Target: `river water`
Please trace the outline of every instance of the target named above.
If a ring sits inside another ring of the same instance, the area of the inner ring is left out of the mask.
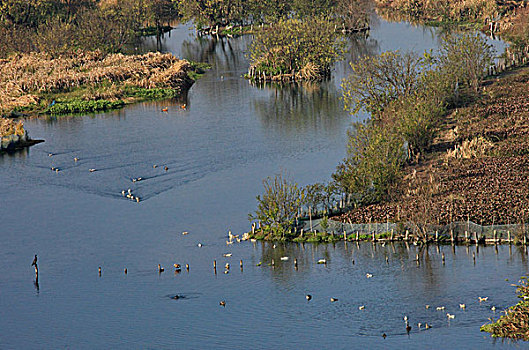
[[[346,131],[353,118],[343,111],[338,84],[349,73],[346,62],[337,64],[333,79],[320,85],[289,88],[253,87],[241,76],[249,67],[244,55],[249,37],[227,40],[195,39],[189,27],[181,26],[163,40],[161,49],[184,58],[210,62],[213,66],[181,100],[137,104],[118,111],[94,115],[27,120],[25,124],[32,138],[47,140],[25,152],[0,157],[0,348],[218,348],[461,348],[524,347],[524,343],[497,342],[479,331],[479,326],[516,301],[512,284],[528,272],[527,251],[517,247],[434,247],[419,251],[416,246],[359,244],[308,245],[249,242],[226,244],[228,230],[238,235],[248,228],[247,214],[256,207],[255,195],[262,191],[262,178],[282,171],[301,184],[327,180],[345,153]],[[377,20],[368,39],[355,39],[349,59],[393,49],[425,51],[438,46],[436,30]],[[123,197],[120,191],[129,189],[143,199],[139,204]],[[36,252],[40,271],[38,287],[30,264]],[[191,268],[175,275],[172,263],[189,264]],[[413,329],[407,335],[403,318],[407,314]],[[432,329],[417,328],[417,322],[432,324]],[[143,49],[157,46],[149,39]],[[489,296],[488,301],[480,303],[477,296]],[[328,259],[326,265],[315,264],[320,258]],[[441,251],[447,255],[444,266],[440,260]],[[230,273],[224,273],[226,262],[231,264]],[[165,266],[165,272],[158,274],[157,265]],[[213,260],[218,261],[217,275],[213,270]],[[299,261],[299,270],[294,269],[293,258]],[[456,314],[449,322],[445,312]],[[435,311],[436,306],[446,306],[445,311]],[[420,265],[413,261],[419,252]],[[273,258],[277,266],[268,266]]]

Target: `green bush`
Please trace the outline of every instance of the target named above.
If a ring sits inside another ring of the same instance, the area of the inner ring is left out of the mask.
[[[411,52],[403,54],[398,51],[389,51],[376,56],[367,56],[361,59],[356,63],[351,63],[353,72],[348,78],[343,80],[342,85],[342,90],[345,107],[351,114],[356,114],[362,109],[369,113],[375,118],[384,110],[389,103],[402,96],[407,96],[413,94],[416,90],[423,63],[423,58]]]
[[[487,44],[486,40],[482,35],[465,32],[463,33],[449,35],[443,38],[438,61],[445,77],[450,78],[454,85],[454,93],[458,93],[457,89],[460,87],[467,87],[477,94],[482,79],[486,76],[487,68],[493,63],[493,51],[491,46]]]
[[[323,17],[311,17],[303,20],[295,19],[281,19],[277,23],[263,28],[257,31],[249,48],[251,65],[259,72],[264,72],[267,76],[285,73],[300,73],[303,79],[317,79],[329,72],[332,64],[343,56],[346,42],[335,33],[333,22]]]
[[[258,195],[256,198],[258,202],[258,207],[254,214],[249,215],[250,222],[257,220],[261,222],[261,230],[271,239],[283,237],[292,233],[293,226],[304,201],[304,191],[296,183],[292,183],[285,179],[282,174],[278,174],[273,177],[268,177],[263,181],[264,189],[263,195]]]
[[[397,135],[392,128],[372,122],[364,124],[356,123],[353,130],[348,131],[347,156],[332,176],[344,192],[356,194],[360,203],[373,203],[388,198],[392,189],[401,177],[401,167],[405,160],[404,146],[402,138]]]
[[[124,102],[120,100],[116,101],[100,100],[93,101],[75,100],[70,100],[72,101],[59,102],[50,107],[46,111],[46,113],[53,114],[64,114],[83,113],[87,113],[105,110],[120,108],[124,106]]]

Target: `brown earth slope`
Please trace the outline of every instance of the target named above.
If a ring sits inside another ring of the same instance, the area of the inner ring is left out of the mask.
[[[529,68],[525,67],[486,82],[481,99],[467,107],[452,111],[443,126],[439,137],[419,165],[407,166],[404,170],[406,174],[391,201],[356,209],[340,217],[341,220],[359,223],[372,222],[400,221],[408,219],[425,223],[447,223],[453,221],[469,219],[474,222],[483,224],[520,223],[527,221],[529,214]]]

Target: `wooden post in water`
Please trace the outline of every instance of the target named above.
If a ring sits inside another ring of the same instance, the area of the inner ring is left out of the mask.
[[[409,230],[406,230],[405,235],[405,241],[408,241],[409,239]]]
[[[241,258],[240,263],[240,268],[242,272],[243,269],[243,262]]]
[[[438,230],[436,230],[435,233],[435,242],[438,242]]]
[[[375,242],[375,233],[376,232],[372,231],[372,241]]]
[[[390,241],[394,241],[394,230],[392,227],[391,232]]]
[[[508,238],[507,239],[509,243],[510,244],[511,244],[511,240],[510,231],[507,231]]]
[[[309,219],[310,227],[310,231],[313,232],[312,219],[312,215],[311,208],[309,205]]]
[[[345,243],[347,241],[347,237],[345,229],[343,232],[344,239]]]

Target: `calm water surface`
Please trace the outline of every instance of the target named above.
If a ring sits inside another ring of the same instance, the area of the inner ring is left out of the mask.
[[[293,88],[253,87],[241,76],[249,67],[244,55],[249,37],[226,41],[196,40],[188,27],[180,27],[163,40],[162,49],[185,58],[209,62],[214,66],[182,99],[133,105],[119,111],[97,115],[28,120],[25,125],[32,137],[47,140],[26,152],[0,157],[0,348],[264,348],[464,348],[523,347],[527,344],[501,343],[479,332],[479,326],[495,315],[489,307],[505,308],[517,301],[511,284],[528,271],[527,252],[516,247],[444,247],[418,251],[416,246],[356,244],[316,245],[276,245],[247,242],[226,246],[227,230],[240,234],[248,228],[247,214],[254,209],[263,178],[283,170],[301,184],[327,180],[345,153],[346,131],[351,121],[339,99],[339,82],[349,71],[346,63],[337,64],[334,79],[323,84]],[[354,39],[349,59],[390,49],[421,51],[437,47],[437,32],[406,24],[378,21],[369,39]],[[37,290],[30,264],[34,253],[39,255],[40,278]],[[143,200],[139,204],[122,198],[121,191],[129,188]],[[190,263],[190,271],[174,275],[171,265]],[[457,317],[449,322],[445,312],[435,311],[435,306],[443,306]],[[407,336],[403,316],[407,314],[414,328]],[[428,331],[416,327],[417,322],[432,324]],[[327,266],[315,264],[320,257],[329,260]],[[218,261],[218,275],[213,274],[212,261]],[[413,260],[418,252],[422,258],[419,268]],[[490,301],[479,304],[478,296],[488,296]],[[165,265],[166,271],[158,275],[157,264]],[[225,263],[231,263],[230,274],[223,273]],[[447,255],[445,266],[440,261],[441,250]],[[293,258],[299,260],[299,270],[293,268]],[[273,257],[277,263],[275,269],[268,265]],[[467,311],[459,310],[459,303],[466,303]],[[310,303],[305,300],[307,292],[314,296]],[[239,270],[239,259],[244,261],[244,271]],[[60,168],[60,173],[51,172],[51,166]],[[471,252],[478,252],[475,266]],[[97,267],[102,266],[102,277],[98,276]],[[144,181],[130,182],[140,176]],[[144,46],[155,47],[149,40]]]

